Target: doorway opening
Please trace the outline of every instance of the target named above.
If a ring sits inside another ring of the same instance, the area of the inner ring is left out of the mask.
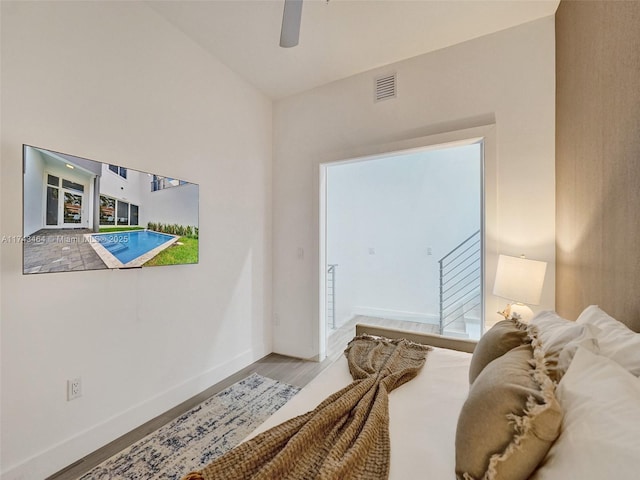
[[[356,322],[462,338],[478,339],[483,331],[484,315],[484,204],[483,199],[484,141],[476,139],[321,165],[323,182],[321,205],[321,314],[327,355],[340,350],[353,335]]]

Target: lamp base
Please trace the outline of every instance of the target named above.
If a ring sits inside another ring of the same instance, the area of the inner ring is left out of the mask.
[[[531,318],[533,318],[534,314],[530,307],[521,303],[515,303],[511,304],[508,304],[503,311],[497,313],[501,315],[506,319],[516,319],[523,323],[528,323]]]

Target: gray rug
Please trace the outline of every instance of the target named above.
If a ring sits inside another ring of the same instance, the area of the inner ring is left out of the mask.
[[[193,409],[104,462],[83,476],[78,480],[149,480],[154,479],[177,480],[190,471],[200,469],[222,454],[234,447],[267,418],[296,394],[299,388],[264,377],[255,373],[213,396]]]

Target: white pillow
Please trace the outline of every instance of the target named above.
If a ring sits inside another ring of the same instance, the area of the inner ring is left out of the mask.
[[[543,311],[532,318],[529,324],[537,329],[537,335],[548,362],[552,378],[559,380],[569,366],[577,348],[581,346],[595,353],[599,353],[599,347],[596,339],[600,331],[598,327],[588,324],[581,324],[562,318],[554,311]]]
[[[557,388],[556,395],[565,413],[562,423],[560,435],[531,479],[536,480],[565,480],[570,479],[593,480],[638,478],[640,467],[640,380],[609,359],[591,352],[579,347],[570,366]]]
[[[597,339],[601,354],[615,361],[621,365],[636,376],[640,376],[640,334],[634,332],[625,325],[607,314],[595,305],[591,305],[582,312],[575,323],[595,325],[600,329]]]

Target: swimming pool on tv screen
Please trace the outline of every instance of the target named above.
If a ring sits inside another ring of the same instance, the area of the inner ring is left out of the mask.
[[[146,230],[137,230],[139,231],[103,233],[91,236],[103,246],[122,263],[126,264],[174,238],[170,235]]]

